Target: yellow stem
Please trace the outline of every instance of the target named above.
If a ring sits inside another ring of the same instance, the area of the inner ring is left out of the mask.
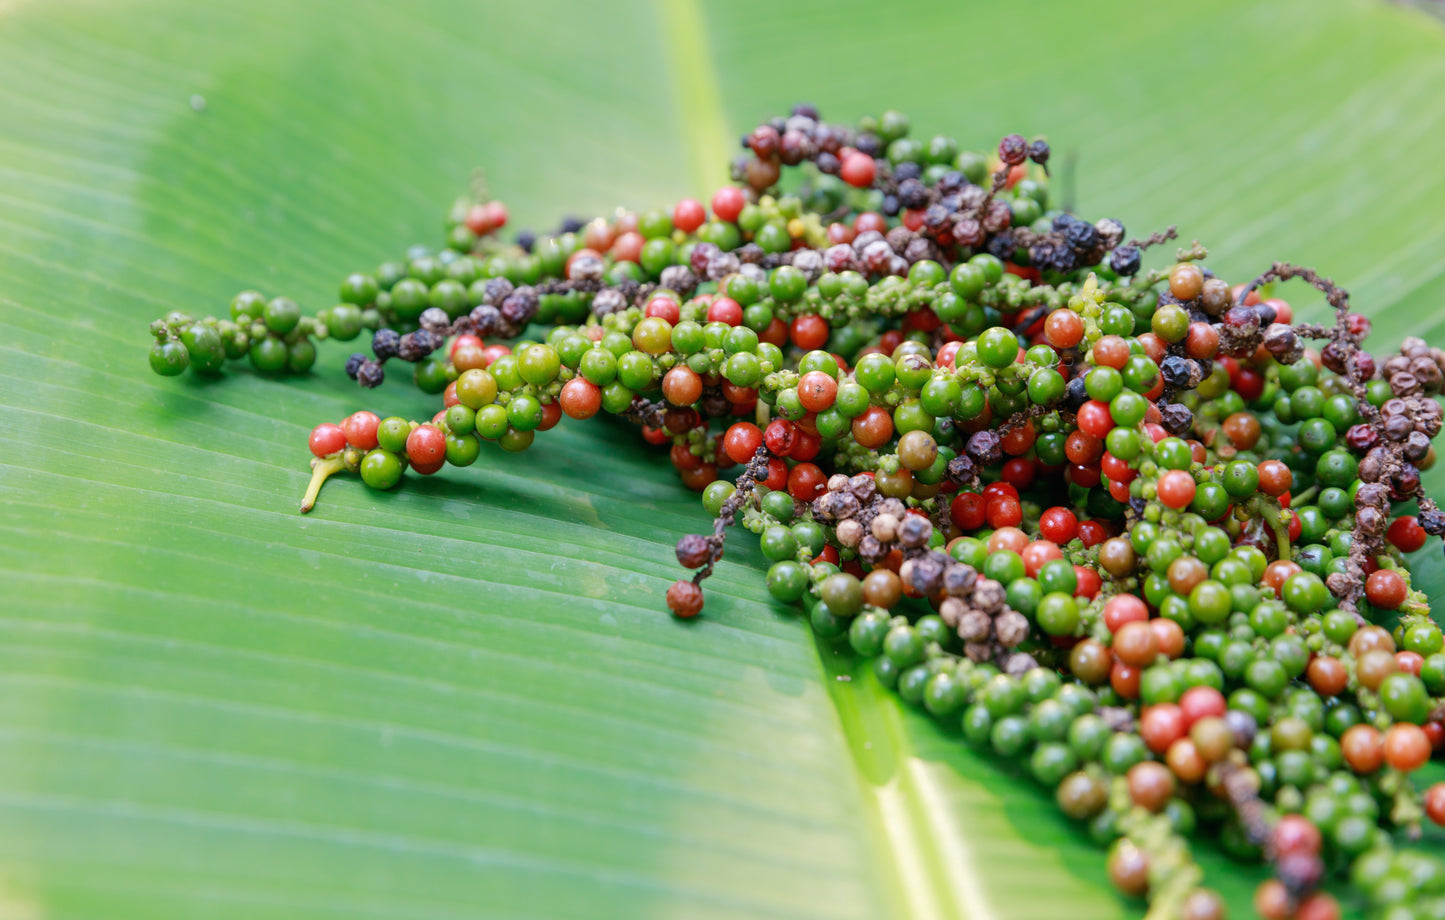
[[[303,514],[309,512],[314,506],[320,490],[323,484],[329,476],[346,469],[342,454],[338,453],[324,459],[313,459],[312,464],[312,476],[306,492],[301,503],[300,510]]]

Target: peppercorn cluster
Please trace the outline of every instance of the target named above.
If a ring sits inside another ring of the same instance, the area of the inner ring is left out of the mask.
[[[695,575],[668,588],[665,603],[681,619],[702,613],[705,583],[734,524],[759,536],[771,596],[802,611],[820,641],[849,649],[873,678],[948,725],[984,754],[1021,763],[1108,852],[1108,874],[1122,894],[1149,900],[1149,918],[1219,920],[1225,908],[1191,855],[1189,841],[1208,828],[1229,852],[1273,867],[1254,904],[1265,920],[1327,920],[1341,916],[1338,886],[1382,920],[1445,916],[1445,860],[1413,845],[1425,820],[1445,824],[1445,783],[1421,790],[1412,778],[1445,743],[1445,640],[1410,577],[1407,558],[1445,530],[1445,515],[1420,488],[1442,426],[1445,353],[1414,337],[1381,361],[1363,348],[1370,324],[1340,287],[1313,270],[1280,262],[1241,284],[1215,276],[1199,243],[1146,271],[1144,254],[1176,238],[1174,227],[1131,240],[1117,218],[1087,219],[1050,205],[1047,141],[1008,135],[990,155],[961,150],[951,137],[916,138],[899,112],[838,126],[801,105],[746,134],[728,186],[665,210],[617,212],[503,239],[508,213],[498,201],[460,200],[448,216],[445,244],[345,278],[337,305],[308,317],[288,298],[239,293],[226,320],[172,314],[153,324],[152,367],[161,374],[217,374],[227,359],[247,358],[261,374],[306,373],[320,340],[371,334],[370,353],[351,354],[345,369],[364,388],[383,384],[390,361],[412,363],[414,383],[443,404],[421,422],[362,411],[312,430],[313,477],[301,510],[310,510],[326,478],[347,470],[375,490],[476,461],[488,443],[518,453],[563,420],[613,415],[640,426],[714,517],[711,531],[679,540],[676,560]],[[1335,315],[1331,324],[1298,323],[1275,287],[1295,278],[1322,292]]]

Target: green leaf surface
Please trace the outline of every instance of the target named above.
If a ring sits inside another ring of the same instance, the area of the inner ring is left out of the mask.
[[[720,181],[737,133],[801,98],[839,119],[899,106],[925,134],[943,130],[981,147],[1008,131],[1047,132],[1084,213],[1117,215],[1137,236],[1171,223],[1212,246],[1218,271],[1243,280],[1280,258],[1308,262],[1350,287],[1388,345],[1411,332],[1441,341],[1445,190],[1445,34],[1436,20],[1378,3],[899,3],[848,8],[817,2],[561,4],[0,0],[0,435],[0,804],[0,918],[448,917],[1113,918],[1139,914],[1107,889],[1100,855],[1029,781],[965,751],[956,733],[904,709],[765,598],[757,548],[735,537],[700,623],[677,624],[661,608],[676,536],[704,528],[707,516],[658,455],[620,424],[566,424],[522,458],[487,451],[474,468],[385,495],[334,482],[311,517],[297,516],[310,426],[360,408],[420,415],[431,402],[400,384],[364,395],[340,373],[345,346],[325,346],[320,371],[303,381],[273,382],[242,371],[219,383],[155,378],[146,367],[144,323],[172,308],[215,313],[245,285],[326,307],[342,274],[439,235],[439,216],[479,163],[521,226],[707,192]],[[1205,850],[1206,868],[1243,916],[1253,877]],[[1423,575],[1434,596],[1445,597],[1445,570],[1432,550]],[[1317,314],[1320,300],[1302,289],[1285,294]]]

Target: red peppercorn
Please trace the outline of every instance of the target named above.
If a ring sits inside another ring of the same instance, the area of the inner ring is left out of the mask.
[[[983,496],[987,502],[996,498],[1010,498],[1016,500],[1020,497],[1017,488],[1006,482],[997,481],[986,486],[983,490]]]
[[[1025,567],[1026,575],[1031,578],[1036,578],[1042,567],[1049,561],[1063,558],[1063,553],[1059,546],[1049,540],[1038,540],[1030,543],[1021,554]]]
[[[1365,589],[1366,599],[1374,606],[1384,610],[1394,610],[1404,603],[1408,595],[1408,588],[1403,578],[1395,570],[1379,569],[1366,578]]]
[[[701,467],[704,462],[701,457],[693,453],[686,443],[674,443],[670,450],[670,459],[674,466],[681,472],[694,471]]]
[[[1017,498],[999,498],[987,502],[985,509],[986,518],[989,526],[994,528],[1011,527],[1017,527],[1022,521],[1022,508]]]
[[[793,448],[789,452],[788,457],[793,460],[802,461],[813,460],[822,450],[822,439],[817,434],[808,431],[800,424]]]
[[[790,421],[783,419],[775,419],[768,424],[764,434],[764,440],[769,450],[777,456],[787,456],[796,442],[797,434],[797,427]]]
[[[1000,438],[1000,445],[1004,452],[1011,456],[1018,456],[1028,451],[1033,445],[1036,439],[1036,433],[1031,419],[1022,425],[1011,429]]]
[[[411,431],[406,440],[405,447],[408,458],[419,472],[425,467],[444,462],[446,450],[446,436],[441,429],[432,425],[421,425]]]
[[[555,427],[561,420],[563,413],[562,407],[558,401],[542,404],[542,415],[536,431],[546,431]]]
[[[1279,460],[1267,460],[1258,464],[1259,486],[1260,490],[1268,495],[1277,497],[1289,492],[1293,485],[1293,477],[1289,467]]]
[[[673,216],[673,223],[675,227],[685,233],[691,233],[701,227],[706,219],[706,212],[702,204],[693,198],[685,198],[678,202],[674,209]]]
[[[843,158],[839,174],[844,181],[857,188],[866,188],[871,186],[874,181],[876,173],[876,164],[871,156],[855,151],[848,154]]]
[[[1059,309],[1049,314],[1044,325],[1044,335],[1049,344],[1058,349],[1072,348],[1082,340],[1085,331],[1083,321],[1077,313],[1069,309]]]
[[[675,326],[680,321],[680,310],[678,304],[672,297],[658,296],[649,300],[644,312],[646,317],[656,317],[664,319],[671,325]]]
[[[1429,759],[1432,752],[1432,747],[1426,733],[1419,726],[1408,723],[1395,723],[1384,734],[1382,748],[1384,759],[1389,766],[1404,773],[1409,773],[1422,767]]]
[[[937,330],[942,326],[942,322],[932,308],[924,307],[910,312],[903,318],[903,326],[908,329],[931,333]]]
[[[1138,699],[1142,674],[1140,670],[1116,659],[1112,661],[1109,679],[1111,687],[1122,697],[1129,700]]]
[[[763,433],[755,424],[740,422],[732,425],[727,431],[723,440],[723,448],[728,457],[736,463],[748,463],[763,443]]]
[[[1428,818],[1437,825],[1445,825],[1445,782],[1437,782],[1427,789],[1423,797],[1425,811]]]
[[[512,353],[510,347],[500,344],[488,345],[484,350],[485,360],[484,368],[488,366],[499,358]]]
[[[1242,367],[1237,374],[1231,374],[1232,388],[1237,391],[1246,402],[1251,402],[1259,398],[1263,391],[1265,381],[1263,375],[1256,370]]]
[[[712,211],[719,220],[730,222],[735,222],[746,204],[746,196],[742,189],[735,186],[724,186],[715,193],[711,202]]]
[[[1065,456],[1071,463],[1086,465],[1096,463],[1103,455],[1104,443],[1102,439],[1088,434],[1081,430],[1075,430],[1068,435],[1065,442]]]
[[[644,242],[642,235],[634,230],[617,235],[609,252],[614,261],[638,262]]]
[[[1412,515],[1406,515],[1398,518],[1390,524],[1386,534],[1387,539],[1400,550],[1407,553],[1417,551],[1425,545],[1428,536],[1418,522],[1418,518]]]
[[[813,350],[822,348],[826,343],[830,334],[830,327],[828,322],[817,314],[801,314],[793,319],[789,330],[790,338],[795,345],[804,350]]]
[[[1104,523],[1093,519],[1080,522],[1078,530],[1078,536],[1086,548],[1100,544],[1109,537],[1109,529]]]
[[[836,397],[838,388],[837,381],[830,375],[821,371],[811,371],[802,375],[797,386],[799,400],[803,407],[811,412],[822,412],[832,407]]]
[[[338,425],[329,423],[322,423],[314,428],[309,437],[309,448],[316,457],[322,458],[339,452],[347,447],[347,437],[342,427]]]
[[[1123,368],[1131,354],[1128,344],[1119,336],[1109,335],[1101,338],[1095,343],[1092,349],[1092,354],[1096,365],[1112,367],[1117,370]]]
[[[1437,752],[1445,748],[1445,722],[1438,720],[1430,720],[1422,725],[1422,729],[1424,730],[1433,750]]]
[[[799,463],[789,472],[787,486],[789,493],[798,501],[811,501],[824,491],[826,484],[826,477],[819,467],[811,463]]]
[[[953,500],[950,506],[950,516],[953,523],[961,529],[967,531],[976,530],[984,526],[986,519],[986,505],[984,497],[976,493],[966,492],[961,492]]]
[[[773,457],[768,460],[768,473],[763,485],[773,491],[778,491],[787,487],[789,473],[789,469],[785,461],[777,457]]]
[[[1227,709],[1227,700],[1220,691],[1210,686],[1196,686],[1186,690],[1179,700],[1179,706],[1187,725],[1191,726],[1201,718],[1223,717]]]
[[[1102,579],[1098,572],[1093,568],[1077,565],[1073,565],[1077,581],[1074,596],[1090,599],[1096,597],[1102,587]]]
[[[760,341],[780,347],[784,346],[788,342],[789,325],[775,316],[763,332],[759,334]]]
[[[1146,622],[1148,626],[1154,634],[1158,643],[1159,651],[1170,659],[1179,658],[1183,653],[1185,645],[1185,637],[1182,627],[1175,621],[1161,617],[1157,617]]]
[[[721,322],[731,326],[737,326],[741,324],[743,319],[743,311],[741,306],[733,299],[723,296],[718,296],[713,298],[706,315],[709,322]]]
[[[1106,628],[1112,633],[1116,633],[1126,624],[1132,622],[1142,622],[1148,619],[1148,608],[1143,600],[1131,594],[1118,594],[1106,601],[1103,608],[1103,617]]]
[[[883,233],[887,231],[888,227],[886,218],[881,213],[869,211],[860,213],[854,220],[854,229],[856,233],[863,233],[871,230]],[[901,332],[898,337],[901,341]]]
[[[1162,475],[1157,484],[1157,493],[1160,501],[1169,507],[1177,510],[1185,508],[1193,499],[1197,490],[1197,486],[1193,476],[1189,473],[1181,470],[1169,470]]]
[[[1090,400],[1079,407],[1077,414],[1078,430],[1088,436],[1098,439],[1104,439],[1115,426],[1107,403],[1099,400]]]
[[[1171,703],[1160,703],[1143,709],[1139,722],[1139,733],[1151,751],[1157,754],[1163,754],[1177,741],[1187,734],[1188,728],[1179,706]],[[1139,629],[1147,631],[1149,627],[1141,625]]]
[[[559,403],[563,412],[573,419],[584,419],[592,417],[601,409],[601,390],[583,377],[575,377],[563,386],[559,394]]]
[[[509,217],[508,211],[505,205],[499,201],[490,201],[482,204],[483,219],[488,231],[499,229],[507,224]]]
[[[1101,472],[1098,466],[1078,464],[1074,464],[1069,467],[1068,475],[1069,481],[1079,486],[1090,488],[1098,485],[1101,481]]]
[[[892,415],[888,410],[880,406],[870,406],[866,411],[852,420],[851,430],[854,440],[861,446],[867,449],[876,449],[887,443],[892,437],[894,430]]]
[[[1281,817],[1271,834],[1270,846],[1275,856],[1297,853],[1313,856],[1319,852],[1323,842],[1321,832],[1312,821],[1300,815],[1288,814]]]
[[[1065,544],[1072,540],[1077,533],[1078,523],[1076,515],[1070,509],[1060,506],[1056,506],[1045,511],[1040,517],[1040,531],[1043,537],[1059,545]]]
[[[1024,457],[1013,457],[1004,463],[1001,472],[1002,480],[1020,489],[1026,488],[1033,483],[1035,474],[1033,461]]]
[[[345,435],[347,443],[351,446],[361,450],[370,450],[378,447],[377,432],[380,421],[379,417],[373,413],[364,410],[354,413],[341,423],[341,427]]]

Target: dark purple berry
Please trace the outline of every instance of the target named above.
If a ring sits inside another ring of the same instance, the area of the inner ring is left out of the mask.
[[[1022,164],[1029,157],[1029,145],[1025,138],[1017,134],[1010,134],[1001,139],[998,149],[1000,159],[1009,166],[1016,166]]]
[[[396,356],[401,337],[395,330],[388,328],[381,328],[374,333],[371,345],[373,353],[378,361],[383,361]]]

